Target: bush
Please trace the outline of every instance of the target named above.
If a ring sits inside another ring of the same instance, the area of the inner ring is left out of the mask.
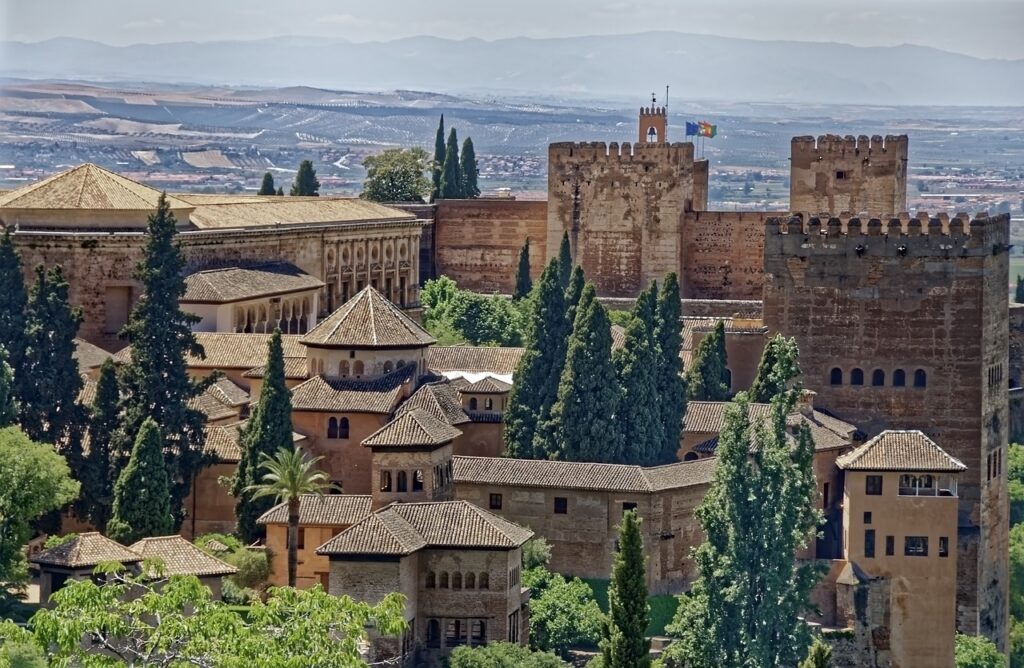
[[[226,577],[223,582],[222,589],[222,600],[225,604],[233,606],[249,606],[255,601],[259,599],[259,593],[253,589],[239,587],[230,577]]]
[[[569,649],[575,647],[596,647],[604,621],[604,615],[599,607],[589,586],[578,578],[567,580],[560,574],[553,574],[547,579],[546,584],[539,596],[530,598],[530,644],[533,649],[553,652],[564,657]]]
[[[522,547],[522,554],[523,570],[529,570],[538,567],[547,567],[550,561],[552,552],[550,544],[541,536],[536,536],[525,543]]]
[[[239,573],[225,578],[224,598],[226,602],[228,596],[243,596],[245,590],[252,590],[252,594],[262,591],[268,582],[271,572],[271,554],[265,550],[248,549],[236,536],[214,533],[201,535],[193,542],[197,547],[237,568]],[[222,550],[215,550],[209,547],[210,542],[219,543],[228,548],[226,552]],[[232,588],[229,595],[228,582]]]
[[[1006,660],[999,652],[994,643],[984,637],[966,635],[957,633],[956,637],[955,654],[955,668],[1005,668]]]
[[[449,668],[569,668],[569,665],[551,653],[533,651],[515,644],[501,642],[475,648],[458,647],[451,654],[448,662]]]

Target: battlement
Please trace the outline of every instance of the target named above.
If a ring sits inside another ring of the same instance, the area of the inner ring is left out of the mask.
[[[680,161],[693,162],[694,146],[691,142],[660,143],[656,144],[643,143],[591,142],[561,142],[549,144],[549,161],[564,160],[572,161],[615,162]]]
[[[852,154],[857,155],[864,153],[869,155],[884,154],[891,154],[896,158],[907,158],[909,140],[907,135],[888,135],[884,137],[876,135],[870,137],[863,135],[856,137],[851,135],[843,136],[829,134],[817,137],[807,136],[792,137],[791,148],[792,156],[796,157],[801,154],[812,154],[821,159],[831,156]]]
[[[667,116],[667,109],[664,107],[653,106],[649,107],[640,107],[640,117],[649,116]]]

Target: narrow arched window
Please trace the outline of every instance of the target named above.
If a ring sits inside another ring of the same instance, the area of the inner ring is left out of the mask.
[[[927,386],[927,376],[925,370],[921,369],[917,369],[914,374],[914,387],[923,388]]]
[[[863,370],[859,368],[856,368],[851,371],[850,384],[856,386],[864,386],[864,374]]]
[[[478,584],[479,589],[489,589],[489,574],[486,572],[479,573]]]
[[[407,472],[403,470],[398,472],[397,477],[397,492],[407,492]]]
[[[836,367],[831,369],[830,376],[830,385],[843,385],[843,372],[841,368]]]
[[[327,437],[330,439],[334,439],[338,438],[338,422],[335,417],[331,417],[328,421]]]
[[[477,410],[478,406],[478,402],[477,398],[473,397],[474,398],[471,398],[469,402],[469,406],[470,410]]]
[[[350,367],[347,360],[344,360],[339,363],[339,376],[343,377],[347,377],[349,374]]]
[[[489,397],[485,399],[485,405],[484,403],[485,410],[489,411],[493,410],[493,400]]]
[[[386,374],[391,373],[393,370],[392,362],[390,361],[386,361],[383,366],[383,373]]]
[[[364,362],[361,360],[356,360],[353,365],[353,373],[356,377],[360,377],[364,374],[365,368]]]
[[[392,489],[392,479],[390,471],[381,471],[380,491],[385,492],[390,492]]]
[[[447,572],[441,572],[440,577],[440,582],[439,587],[445,589],[449,588],[449,576]]]
[[[693,461],[698,459],[699,455],[697,453],[690,451],[692,452],[687,452],[684,456],[683,461]]]
[[[474,573],[470,572],[471,573],[467,573],[465,580],[465,589],[475,589],[476,578]]]
[[[426,576],[426,582],[425,586],[427,589],[431,589],[435,588],[436,584],[436,577],[434,571],[429,571]]]
[[[349,438],[349,419],[346,417],[342,417],[339,422],[338,429],[338,438],[345,439]]]
[[[424,488],[424,476],[422,470],[417,470],[413,473],[412,484],[412,491],[415,492],[422,491]]]
[[[462,576],[460,572],[455,572],[452,576],[452,590],[462,590]]]
[[[885,373],[882,369],[877,369],[873,371],[872,378],[872,386],[884,386],[885,382]]]
[[[892,382],[893,387],[904,387],[906,384],[906,372],[902,369],[897,369],[893,371]]]

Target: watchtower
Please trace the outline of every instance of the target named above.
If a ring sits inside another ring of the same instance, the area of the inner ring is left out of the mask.
[[[667,130],[667,110],[665,106],[659,107],[653,105],[649,107],[641,107],[639,117],[639,125],[638,144],[647,144],[668,143]]]

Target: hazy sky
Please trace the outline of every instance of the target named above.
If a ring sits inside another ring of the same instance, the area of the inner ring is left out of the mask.
[[[633,32],[660,29],[752,38],[844,42],[859,45],[919,44],[987,58],[1024,58],[1024,0],[615,0],[517,0],[501,4],[490,0],[157,0],[0,0],[0,38],[35,42],[57,36],[74,36],[118,45],[145,42],[250,39],[288,35],[335,37],[354,41],[385,40],[417,35],[457,38],[549,37]]]

